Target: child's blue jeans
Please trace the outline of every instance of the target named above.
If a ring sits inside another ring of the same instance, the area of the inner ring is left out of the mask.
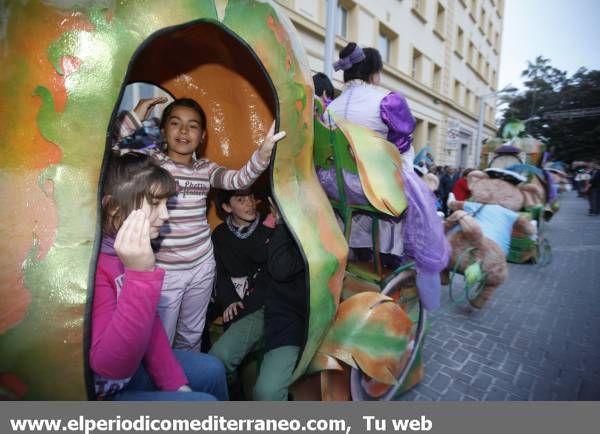
[[[125,389],[113,397],[112,400],[145,401],[192,401],[225,400],[229,399],[223,364],[216,358],[210,355],[198,352],[174,350],[175,355],[188,378],[188,384],[193,392],[170,392],[157,390],[145,368],[142,364]]]

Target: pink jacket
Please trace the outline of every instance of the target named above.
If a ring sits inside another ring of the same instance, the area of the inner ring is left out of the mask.
[[[171,348],[158,314],[157,308],[165,271],[157,267],[153,272],[142,272],[126,269],[117,256],[101,253],[98,261],[92,312],[92,343],[90,351],[90,365],[95,375],[96,396],[100,399],[118,392],[126,386],[129,380],[135,373],[143,360],[149,375],[160,390],[173,391],[187,383],[187,379]]]

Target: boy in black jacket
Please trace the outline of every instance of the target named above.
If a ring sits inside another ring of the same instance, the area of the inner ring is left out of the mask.
[[[227,330],[209,352],[223,361],[229,381],[234,376],[236,370],[247,354],[257,349],[265,350],[254,392],[254,400],[287,400],[287,389],[304,337],[306,306],[306,291],[303,259],[283,224],[278,224],[274,230],[268,222],[261,224],[254,197],[250,191],[222,191],[217,198],[217,206],[227,214],[225,222],[217,227],[212,235],[217,266],[216,298],[223,310],[223,317]]]

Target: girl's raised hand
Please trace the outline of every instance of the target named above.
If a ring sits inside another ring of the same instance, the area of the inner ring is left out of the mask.
[[[146,120],[150,113],[153,108],[158,104],[165,104],[168,100],[166,97],[162,96],[160,97],[151,98],[145,99],[141,99],[133,110],[138,117],[140,121]]]
[[[264,140],[259,149],[260,156],[263,161],[269,161],[275,144],[278,141],[282,139],[286,136],[286,131],[280,131],[276,134],[274,133],[275,127],[275,122],[274,120]]]
[[[143,210],[134,210],[126,219],[117,233],[114,245],[117,255],[123,263],[125,267],[138,271],[150,271],[154,270],[155,262],[155,257],[150,242],[149,225],[149,221]]]

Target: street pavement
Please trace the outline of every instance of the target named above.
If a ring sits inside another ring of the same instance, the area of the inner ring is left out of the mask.
[[[398,399],[408,401],[431,400],[480,400],[491,401],[552,400],[600,400],[600,216],[588,216],[588,201],[577,197],[575,192],[566,192],[560,196],[561,209],[545,227],[547,237],[552,245],[553,262],[545,267],[529,264],[509,264],[509,277],[496,292],[492,300],[480,312],[462,304],[452,306],[446,290],[443,296],[445,306],[433,320],[423,348],[425,376],[419,385]]]

